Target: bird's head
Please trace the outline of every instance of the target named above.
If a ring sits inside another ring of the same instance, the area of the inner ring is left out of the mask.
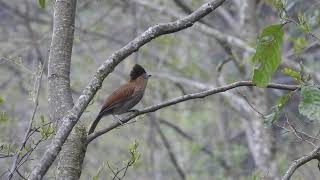
[[[151,78],[151,75],[146,73],[145,69],[140,65],[139,64],[135,64],[135,65],[131,71],[130,74],[130,81],[133,81],[140,77],[142,77],[147,80],[150,76]]]

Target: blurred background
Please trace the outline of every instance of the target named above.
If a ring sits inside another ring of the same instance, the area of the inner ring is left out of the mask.
[[[100,172],[98,179],[109,179],[113,176],[110,167],[121,168],[130,157],[129,148],[134,142],[138,143],[139,160],[129,169],[124,179],[144,179],[167,180],[186,179],[190,180],[203,179],[233,179],[242,180],[258,178],[263,179],[269,176],[276,179],[283,175],[293,160],[311,151],[318,142],[320,124],[304,117],[298,113],[299,93],[294,93],[276,121],[272,122],[261,118],[261,114],[266,117],[273,113],[278,99],[288,91],[242,87],[237,89],[204,98],[185,102],[148,114],[137,117],[130,123],[114,130],[98,138],[89,144],[84,161],[81,179],[91,179]],[[230,0],[190,28],[176,33],[159,37],[147,44],[120,64],[111,75],[106,78],[100,90],[81,118],[82,122],[89,126],[98,113],[103,101],[115,88],[128,81],[131,68],[136,63],[141,64],[152,76],[148,83],[144,98],[135,108],[140,109],[177,97],[238,81],[251,79],[253,70],[251,61],[257,36],[265,26],[282,22],[272,0]],[[47,1],[45,9],[40,8],[37,0],[0,0],[0,95],[1,99],[0,138],[1,152],[9,149],[11,155],[22,140],[32,114],[35,82],[39,74],[39,65],[47,62],[51,39],[53,14],[53,1]],[[201,0],[82,0],[77,3],[71,70],[71,85],[74,101],[78,98],[96,70],[112,53],[122,47],[151,26],[172,21],[185,16],[206,2]],[[307,35],[293,24],[289,24],[284,27],[285,34],[282,52],[282,65],[271,82],[290,84],[296,84],[292,78],[283,75],[280,70],[286,67],[298,70],[300,61],[316,83],[320,79],[319,40]],[[296,20],[302,13],[308,20],[315,34],[320,34],[320,2],[316,0],[289,0],[286,6],[287,14]],[[45,67],[39,91],[39,103],[35,118],[35,126],[48,121],[47,68]],[[297,170],[292,179],[311,180],[319,179],[320,174],[316,161],[311,161]],[[39,144],[28,160],[20,168],[27,175],[50,141],[50,139]],[[0,174],[11,168],[12,157],[0,158]],[[115,120],[111,117],[105,117],[99,125],[98,129],[109,126]],[[52,166],[45,179],[54,179],[55,169]],[[34,141],[39,137],[35,136]]]

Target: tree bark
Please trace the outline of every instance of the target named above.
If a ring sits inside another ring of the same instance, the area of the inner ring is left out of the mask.
[[[62,118],[73,106],[73,101],[70,86],[70,68],[74,33],[74,26],[76,6],[76,0],[60,0],[55,2],[52,40],[50,50],[48,68],[48,93],[49,111],[50,121],[54,123],[57,129],[60,128]],[[62,148],[58,161],[57,173],[56,174],[56,179],[79,179],[81,173],[84,156],[86,149],[86,131],[84,126],[80,124],[73,131]]]
[[[267,113],[268,105],[266,91],[265,89],[251,89],[251,95],[252,103],[253,107],[259,107],[259,111],[258,113],[254,109],[250,115],[251,118],[246,120],[246,135],[248,140],[249,148],[253,156],[256,165],[259,172],[261,176],[266,176],[266,178],[274,180],[279,179],[279,175],[277,171],[277,164],[275,160],[274,143],[274,139],[271,128],[265,128],[264,121],[259,112]],[[240,13],[245,13],[239,17],[243,17],[242,23],[243,21],[242,27],[244,31],[244,35],[249,41],[255,39],[258,33],[257,16],[256,12],[257,6],[257,0],[242,0],[242,5]],[[244,58],[247,58],[245,54]]]
[[[56,128],[60,123],[61,118],[73,107],[73,101],[70,86],[70,66],[72,50],[73,41],[74,25],[74,16],[75,10],[76,0],[67,0],[63,1],[55,1],[54,13],[52,41],[51,41],[49,57],[48,68],[48,92],[49,114],[50,121],[56,124]]]
[[[69,179],[67,180],[79,179],[81,175],[82,170],[82,166],[86,151],[87,147],[86,142],[86,137],[87,135],[85,126],[81,125],[77,125],[73,130],[63,146],[58,159],[58,166],[57,171],[56,180],[62,180]]]

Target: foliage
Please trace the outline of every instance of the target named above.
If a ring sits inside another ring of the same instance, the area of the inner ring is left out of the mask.
[[[274,8],[274,9],[278,9],[276,10],[280,9],[284,9],[286,5],[284,1],[283,3],[283,0],[265,0],[267,4]]]
[[[304,38],[299,38],[293,39],[295,38],[289,38],[289,41],[290,39],[293,43],[293,47],[295,54],[300,55],[302,54],[304,50],[310,43]]]
[[[11,144],[7,143],[4,143],[0,142],[0,158],[3,157],[7,156],[11,156],[14,155],[15,151],[16,151],[15,148],[13,148]]]
[[[279,98],[277,104],[273,109],[272,113],[268,114],[269,115],[264,116],[264,123],[270,126],[273,124],[271,123],[273,123],[279,119],[280,114],[285,106],[287,104],[291,97],[293,93],[294,92],[290,92],[284,95]]]
[[[298,17],[298,21],[300,30],[306,34],[308,34],[312,32],[312,30],[309,18],[303,14],[301,13],[299,13]]]
[[[281,61],[281,49],[284,33],[281,23],[277,25],[273,25],[266,27],[258,38],[258,42],[256,50],[256,52],[253,58],[253,62],[256,66],[254,70],[253,78],[253,82],[259,87],[266,87],[270,81],[273,75],[276,71]]]
[[[288,68],[284,68],[283,70],[283,74],[284,74],[291,77],[296,80],[299,84],[302,84],[303,83],[303,79],[301,75],[302,74],[298,72]]]
[[[6,112],[2,111],[0,113],[0,123],[6,123],[8,120],[8,116]],[[4,104],[5,100],[4,99],[0,97],[0,105]]]
[[[282,96],[278,101],[277,106],[280,110],[283,109],[283,108],[287,103],[292,95],[292,92],[289,92],[289,93]]]
[[[99,180],[99,178],[101,174],[103,169],[104,169],[105,165],[103,162],[102,166],[100,166],[97,172],[93,177],[92,180]]]
[[[137,162],[141,155],[138,151],[137,149],[139,144],[138,144],[137,140],[136,142],[135,140],[133,144],[129,146],[130,159],[125,161],[124,162],[125,165],[129,166],[133,165]]]
[[[320,120],[320,92],[319,87],[315,86],[302,86],[301,91],[302,101],[300,101],[299,108],[299,113],[307,117],[311,120],[318,121]]]
[[[129,149],[130,158],[127,160],[123,161],[124,165],[124,167],[120,168],[115,168],[115,169],[108,163],[107,163],[109,168],[112,173],[113,178],[111,179],[122,179],[126,175],[128,168],[136,164],[136,163],[140,157],[141,154],[139,153],[137,149],[139,144],[138,143],[137,141],[134,141],[134,143],[130,145],[129,146],[128,151]],[[104,168],[104,164],[103,166],[99,168],[96,174],[92,179],[94,180],[98,179],[100,175],[103,168]],[[122,175],[119,174],[123,173],[122,174]]]
[[[39,0],[38,2],[40,7],[44,9],[45,7],[45,2],[46,4],[45,0]]]
[[[5,100],[1,97],[0,98],[0,105],[4,104]]]
[[[41,138],[45,140],[53,136],[55,132],[55,130],[52,124],[53,123],[47,122],[45,120],[44,115],[41,115],[40,118],[40,127],[39,131],[40,131]]]
[[[160,37],[149,43],[119,65],[103,83],[102,88],[90,103],[81,119],[81,123],[90,124],[104,99],[117,86],[123,83],[128,77],[128,64],[138,62],[154,75],[150,80],[140,109],[188,93],[193,93],[204,90],[197,88],[198,83],[212,87],[247,79],[253,76],[253,71],[248,72],[247,60],[255,54],[246,50],[233,39],[238,37],[247,50],[249,42],[241,40],[241,33],[251,26],[250,17],[246,18],[245,6],[237,1],[227,2],[203,20],[215,26],[198,26],[199,22],[188,30],[171,35]],[[250,138],[245,138],[245,133],[250,133],[251,123],[256,121],[246,121],[239,120],[243,115],[251,117],[245,110],[237,113],[237,97],[236,89],[233,96],[224,103],[217,98],[220,94],[212,97],[179,104],[156,112],[157,117],[163,118],[175,124],[194,139],[191,144],[181,138],[176,130],[165,131],[178,161],[187,178],[200,179],[264,179],[265,174],[253,165],[252,152],[257,149],[249,149]],[[54,10],[49,4],[55,2],[42,0],[23,3],[14,0],[2,2],[8,6],[3,13],[3,24],[1,34],[1,56],[13,59],[8,62],[1,57],[0,84],[5,103],[0,97],[0,112],[5,110],[5,113],[0,115],[1,139],[7,143],[19,145],[28,125],[27,121],[32,109],[31,102],[26,101],[28,92],[35,88],[33,81],[37,79],[35,72],[38,59],[47,59],[52,31],[52,17]],[[158,0],[143,4],[139,1],[87,1],[78,3],[74,29],[75,33],[70,74],[73,100],[77,99],[98,67],[115,51],[122,47],[152,25],[172,21],[187,14],[172,1]],[[87,163],[81,174],[81,179],[113,179],[105,176],[114,175],[101,161],[104,154],[109,162],[115,162],[114,170],[121,177],[129,162],[135,162],[132,173],[128,173],[124,179],[152,179],[157,176],[163,179],[178,179],[178,174],[170,163],[166,149],[159,147],[159,138],[148,118],[140,119],[98,138],[95,142],[89,144],[86,155]],[[293,82],[301,85],[310,84],[306,81],[304,72],[295,69],[296,63],[301,59],[306,67],[306,73],[318,74],[319,61],[317,61],[319,45],[303,32],[319,32],[319,28],[314,23],[320,20],[307,14],[314,13],[319,16],[317,0],[300,1],[274,0],[262,0],[257,7],[256,12],[259,27],[264,24],[275,23],[283,20],[288,41],[283,40],[283,57],[289,60],[288,64],[292,69],[285,68],[274,82],[281,83]],[[300,90],[287,94],[281,90],[267,90],[268,104],[252,103],[253,107],[263,114],[270,103],[274,103],[271,114],[265,116],[265,122],[270,124],[278,119],[284,112],[288,113],[288,118],[297,129],[313,136],[317,128],[308,122],[295,123],[298,119],[302,119],[296,107],[298,103],[293,95]],[[47,144],[51,134],[55,133],[46,116],[36,112],[37,121],[31,129],[32,134],[21,152],[22,155],[36,147],[38,140],[44,140],[30,156],[25,158],[26,162],[20,168],[20,173],[26,176],[35,163],[32,159],[38,159]],[[276,139],[282,145],[276,147],[275,163],[283,162],[283,170],[287,170],[293,156],[297,158],[309,149],[308,143],[299,143],[294,152],[290,149],[296,138],[293,133],[283,133],[277,130]],[[39,111],[48,112],[48,79],[44,79],[39,91]],[[222,32],[230,43],[231,52],[226,51],[210,30]],[[254,44],[253,49],[268,44],[274,45],[274,35],[251,40]],[[202,5],[205,1],[192,0],[184,2],[193,10]],[[248,104],[253,102],[253,98],[262,98],[266,95],[250,97],[251,87],[242,89],[248,98]],[[10,168],[12,159],[1,159],[0,169]],[[106,128],[113,123],[112,117],[106,117],[101,125]],[[259,59],[254,63],[263,70],[266,62]],[[231,165],[231,169],[226,169],[221,163],[221,159]],[[138,146],[131,143],[131,138],[141,139]],[[238,73],[237,63],[244,66],[244,72]],[[54,168],[48,171],[47,177],[55,176]],[[214,154],[210,156],[203,151],[203,146]],[[294,22],[288,22],[284,19],[290,14]],[[285,122],[282,118],[276,125],[282,126]],[[309,172],[309,168],[301,168],[302,173]],[[149,156],[141,158],[138,151]],[[270,47],[271,56],[276,52]],[[303,12],[298,19],[297,11]],[[270,58],[270,53],[265,53],[266,58]],[[261,143],[267,147],[269,143]],[[147,5],[154,5],[155,9]],[[8,85],[4,82],[10,80]],[[30,99],[36,94],[31,94]],[[0,144],[0,149],[5,146]],[[286,155],[290,151],[290,157]],[[285,174],[281,170],[280,175]],[[233,62],[232,57],[237,60]]]
[[[0,123],[6,123],[8,120],[8,116],[6,112],[0,112]]]

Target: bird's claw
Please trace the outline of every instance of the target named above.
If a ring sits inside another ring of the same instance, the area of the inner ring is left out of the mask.
[[[122,119],[120,119],[114,115],[113,114],[114,119],[116,119],[121,125],[122,126],[125,124],[120,120]]]
[[[131,109],[133,110],[129,110],[128,112],[137,113],[140,111],[136,109]]]

